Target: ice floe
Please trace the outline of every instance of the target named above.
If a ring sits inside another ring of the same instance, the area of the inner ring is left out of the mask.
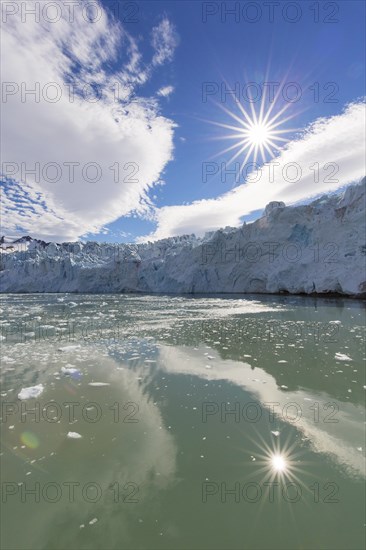
[[[82,435],[76,432],[68,432],[67,434],[67,438],[72,439],[81,439],[82,437]]]
[[[44,390],[44,386],[42,384],[38,384],[38,385],[30,387],[24,388],[18,393],[18,398],[21,400],[25,400],[33,398],[36,398],[40,396]]]

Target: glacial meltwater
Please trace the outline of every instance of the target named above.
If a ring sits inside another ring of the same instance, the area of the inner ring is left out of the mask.
[[[346,299],[284,296],[153,296],[137,295],[25,294],[2,296],[1,491],[2,495],[1,533],[3,549],[61,550],[256,549],[363,549],[365,542],[365,501],[364,476],[365,440],[365,322],[363,302]]]

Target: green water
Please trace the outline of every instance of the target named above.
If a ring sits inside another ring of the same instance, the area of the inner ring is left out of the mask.
[[[143,549],[363,549],[365,542],[365,506],[364,471],[365,443],[365,340],[363,303],[350,300],[252,296],[194,297],[95,295],[8,295],[2,297],[2,450],[2,493],[1,536],[3,549]],[[41,384],[44,388],[39,397],[22,401],[17,396],[21,389]],[[78,439],[68,437],[69,432],[81,435]]]

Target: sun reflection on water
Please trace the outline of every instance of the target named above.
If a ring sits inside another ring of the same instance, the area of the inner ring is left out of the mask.
[[[284,456],[280,454],[273,454],[271,458],[271,465],[274,472],[279,473],[286,472],[287,468],[288,470],[288,465],[286,460]]]

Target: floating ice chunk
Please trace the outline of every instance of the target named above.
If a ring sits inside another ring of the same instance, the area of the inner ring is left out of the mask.
[[[337,352],[335,355],[335,359],[341,361],[352,361],[352,360],[348,355]]]
[[[23,388],[18,395],[19,400],[24,400],[32,398],[36,398],[40,396],[44,390],[44,386],[41,384],[32,387],[24,388]]]
[[[111,383],[98,382],[91,382],[87,384],[90,386],[96,387],[109,386],[110,384]]]
[[[284,389],[288,389],[288,386],[284,385],[279,386]]]
[[[3,356],[2,361],[4,363],[14,363],[15,361],[15,359],[8,356]]]
[[[67,375],[68,374],[72,374],[79,373],[78,369],[73,367],[71,364],[67,364],[64,368],[64,366],[61,367],[61,371],[62,373]]]
[[[80,345],[68,345],[70,346],[65,346],[57,349],[57,351],[66,352],[70,351],[74,351],[76,349],[80,348]]]
[[[78,439],[82,438],[82,435],[76,432],[68,432],[67,435],[68,438],[71,439]]]
[[[97,518],[93,518],[93,519],[89,521],[89,525],[91,525],[95,524],[98,520]]]
[[[212,369],[212,366],[210,365],[205,365],[205,368],[208,369]]]

